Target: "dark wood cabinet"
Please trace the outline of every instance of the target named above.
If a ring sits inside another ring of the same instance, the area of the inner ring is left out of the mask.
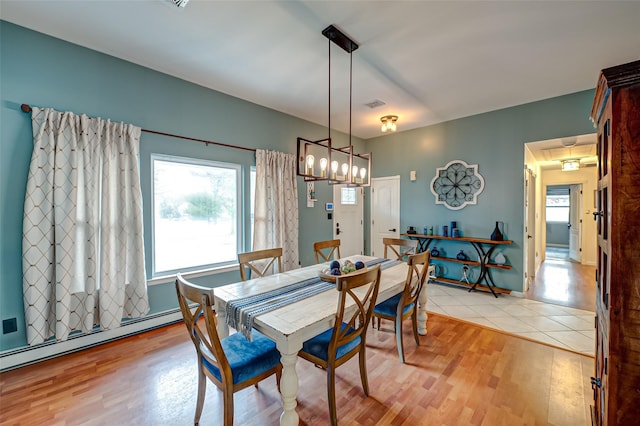
[[[592,423],[596,425],[637,425],[640,420],[640,61],[601,70],[591,112],[591,119],[597,127],[598,159],[597,211],[593,214],[597,222],[598,254],[597,260],[596,345],[595,376],[591,378],[594,395],[594,404],[592,408]]]

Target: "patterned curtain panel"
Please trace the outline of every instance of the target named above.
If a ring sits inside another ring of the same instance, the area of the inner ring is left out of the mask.
[[[140,128],[127,124],[47,109],[32,108],[34,146],[26,190],[23,232],[23,286],[28,345],[38,344],[52,337],[65,341],[71,331],[91,332],[96,324],[104,330],[119,327],[123,318],[144,316],[149,309],[145,274],[142,217],[142,203],[138,165]]]
[[[256,154],[256,181],[255,194],[253,250],[257,250],[278,247],[283,247],[283,270],[288,271],[299,267],[298,242],[298,205],[296,171],[296,157],[292,154],[257,149]]]

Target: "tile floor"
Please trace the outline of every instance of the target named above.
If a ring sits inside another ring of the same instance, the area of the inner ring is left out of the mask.
[[[542,342],[554,346],[593,356],[595,351],[594,312],[541,302],[509,295],[500,295],[497,299],[491,294],[478,291],[468,292],[468,289],[436,283],[429,283],[427,288],[428,294],[427,311],[445,315]]]

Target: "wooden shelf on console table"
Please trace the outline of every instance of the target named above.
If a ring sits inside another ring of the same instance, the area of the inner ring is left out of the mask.
[[[457,237],[459,238],[432,235],[403,233],[402,236],[417,240],[419,245],[418,251],[423,252],[428,250],[431,243],[435,240],[441,240],[457,242],[465,242],[471,244],[478,254],[478,260],[460,260],[455,258],[441,257],[432,257],[433,260],[465,264],[472,266],[480,267],[480,273],[475,283],[471,284],[450,279],[443,277],[433,278],[434,281],[439,281],[462,286],[471,287],[469,291],[478,289],[483,290],[489,290],[495,297],[499,297],[497,293],[509,294],[510,290],[502,289],[496,286],[491,274],[491,269],[497,269],[508,270],[512,269],[512,265],[500,265],[490,262],[491,255],[498,246],[512,244],[512,240],[506,240],[498,241],[489,239],[468,237]],[[489,246],[486,250],[484,246]]]
[[[507,289],[503,289],[498,287],[493,287],[491,288],[485,285],[474,283],[469,284],[463,281],[456,280],[443,277],[430,277],[430,281],[436,281],[454,285],[478,289],[482,291],[489,292],[489,291],[501,294],[510,294],[511,290]]]

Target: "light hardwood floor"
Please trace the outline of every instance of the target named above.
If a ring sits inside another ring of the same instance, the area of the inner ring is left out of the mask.
[[[428,335],[421,337],[421,347],[414,346],[409,324],[404,329],[406,364],[399,364],[391,323],[383,323],[382,330],[369,330],[367,360],[369,375],[370,397],[366,398],[362,392],[356,358],[338,370],[336,385],[338,417],[342,425],[588,425],[591,396],[589,378],[593,370],[593,359],[431,313],[428,323]],[[192,425],[196,393],[195,351],[184,326],[180,323],[33,365],[0,374],[0,424],[7,425]],[[235,425],[278,425],[281,405],[274,378],[261,383],[258,389],[251,387],[235,394]],[[302,425],[327,425],[326,374],[300,358],[297,368],[300,379],[298,410]],[[201,425],[220,425],[222,420],[222,398],[217,388],[209,383]]]
[[[583,265],[566,259],[547,257],[536,273],[535,279],[524,296],[530,299],[594,312],[596,292],[595,287],[595,266]]]

